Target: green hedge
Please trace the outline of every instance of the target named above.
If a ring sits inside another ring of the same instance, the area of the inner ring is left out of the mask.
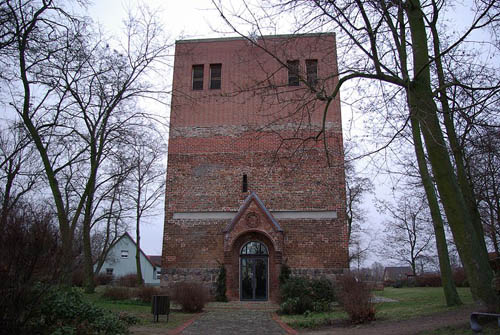
[[[285,314],[302,314],[306,312],[322,312],[330,310],[330,305],[335,299],[335,292],[334,287],[331,281],[327,279],[310,279],[303,277],[291,277],[284,282],[280,288],[282,302],[280,306],[280,311]]]

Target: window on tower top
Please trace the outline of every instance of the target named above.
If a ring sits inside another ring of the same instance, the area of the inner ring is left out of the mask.
[[[203,81],[204,65],[193,65],[192,72],[192,89],[195,90],[203,90]]]
[[[210,64],[210,89],[220,89],[221,87],[221,69],[222,65],[220,64]]]
[[[292,61],[287,61],[288,75],[288,86],[299,86],[299,61],[297,60],[290,60]]]
[[[318,61],[315,59],[309,59],[311,60],[306,60],[306,64],[307,82],[309,85],[314,86],[317,84],[318,78]]]

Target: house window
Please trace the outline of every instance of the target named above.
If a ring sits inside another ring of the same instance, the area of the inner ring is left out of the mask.
[[[128,254],[129,256],[128,250],[121,250],[121,258],[128,258]]]
[[[106,268],[106,275],[111,276],[113,275],[113,268]]]
[[[309,59],[311,60],[306,60],[306,65],[307,81],[309,85],[314,86],[316,85],[318,80],[318,76],[317,69],[318,61],[314,59]]]
[[[290,60],[292,61],[287,61],[288,75],[288,86],[299,86],[299,61],[297,60]]]
[[[156,272],[156,279],[161,279],[161,269],[158,269]]]
[[[192,86],[193,90],[203,90],[203,81],[204,65],[193,65],[192,74]]]
[[[221,87],[221,69],[222,65],[220,64],[210,64],[210,89],[220,89]]]

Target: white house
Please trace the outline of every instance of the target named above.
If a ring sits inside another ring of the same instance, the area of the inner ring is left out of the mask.
[[[136,273],[136,243],[128,233],[124,233],[113,245],[110,250],[106,259],[101,268],[100,273],[114,276],[116,278],[127,275]],[[161,256],[146,256],[142,250],[140,250],[141,269],[145,285],[160,285],[161,268]]]

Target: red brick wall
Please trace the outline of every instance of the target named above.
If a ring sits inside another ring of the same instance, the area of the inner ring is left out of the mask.
[[[173,212],[220,211],[237,211],[249,193],[242,193],[242,175],[248,175],[248,190],[256,193],[269,210],[323,210],[336,211],[339,218],[332,220],[294,220],[280,221],[283,242],[281,254],[277,257],[271,247],[270,263],[271,298],[277,299],[279,270],[282,262],[290,266],[295,274],[332,277],[348,267],[347,227],[345,221],[345,194],[340,105],[338,97],[331,103],[326,119],[326,136],[315,138],[322,124],[325,102],[316,99],[316,94],[302,84],[298,87],[287,87],[287,70],[277,61],[242,39],[181,42],[176,45],[171,122],[167,175],[163,260],[164,274],[161,286],[170,286],[173,282],[198,278],[210,286],[215,280],[218,264],[224,262],[228,268],[228,293],[234,300],[238,298],[238,255],[240,244],[250,238],[259,238],[268,245],[267,237],[243,234],[229,254],[224,252],[224,244],[229,236],[224,231],[230,220],[173,220]],[[306,59],[318,59],[319,90],[332,88],[336,81],[336,59],[334,34],[288,40],[277,38],[266,40],[266,46],[275,51],[281,61],[299,59],[303,72]],[[208,90],[209,68],[210,63],[222,63],[222,90]],[[191,90],[191,72],[193,64],[205,64],[204,91]],[[325,151],[325,140],[330,163],[328,167]]]

